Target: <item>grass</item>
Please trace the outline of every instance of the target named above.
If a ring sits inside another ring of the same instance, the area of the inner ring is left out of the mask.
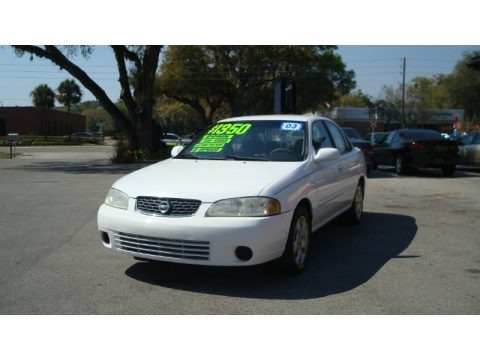
[[[10,154],[6,152],[0,151],[0,159],[10,159]],[[13,157],[15,157],[15,154],[13,154]]]

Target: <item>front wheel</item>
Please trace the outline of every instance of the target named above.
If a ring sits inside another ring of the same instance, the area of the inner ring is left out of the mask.
[[[303,271],[307,257],[308,249],[311,237],[311,222],[309,212],[303,207],[299,207],[295,211],[290,228],[287,243],[281,261],[282,270],[291,275],[298,274]]]

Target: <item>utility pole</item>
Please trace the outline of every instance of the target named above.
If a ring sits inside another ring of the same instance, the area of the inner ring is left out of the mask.
[[[405,86],[406,66],[406,58],[403,58],[403,67],[402,74],[403,78],[402,85],[402,127],[405,128],[406,128],[405,114]]]

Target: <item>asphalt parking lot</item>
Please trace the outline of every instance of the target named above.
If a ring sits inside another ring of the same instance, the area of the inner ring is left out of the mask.
[[[367,184],[364,220],[359,226],[345,226],[337,220],[315,233],[307,269],[299,277],[283,277],[270,264],[247,268],[215,268],[143,262],[104,249],[96,232],[96,213],[112,183],[120,177],[136,169],[140,165],[111,165],[108,160],[111,155],[111,146],[98,147],[33,148],[17,149],[25,155],[0,161],[0,314],[480,314],[480,238],[478,229],[480,208],[480,172],[458,170],[453,178],[444,178],[439,171],[433,170],[405,177],[396,175],[392,169],[385,168],[373,172]]]

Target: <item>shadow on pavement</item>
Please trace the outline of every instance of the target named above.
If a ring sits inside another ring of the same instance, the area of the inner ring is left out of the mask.
[[[126,275],[139,281],[159,286],[186,291],[244,298],[279,299],[308,299],[322,297],[351,290],[366,282],[392,258],[402,259],[406,266],[418,256],[399,256],[410,244],[418,231],[414,217],[392,214],[366,212],[361,224],[356,226],[345,226],[338,220],[329,224],[315,233],[310,249],[308,266],[300,276],[288,277],[280,274],[273,263],[250,267],[209,267],[157,262],[139,261],[126,270]]]
[[[77,162],[53,161],[42,161],[16,166],[16,169],[28,171],[49,172],[57,172],[75,174],[127,174],[146,166],[150,165],[150,163],[134,164],[112,164],[108,163],[104,160],[98,160],[100,161]]]
[[[449,179],[456,178],[475,177],[479,177],[475,173],[479,173],[478,169],[465,167],[458,165],[456,171],[452,177],[445,177],[440,169],[423,169],[415,170],[410,173],[406,175],[400,175],[396,174],[394,167],[380,167],[376,170],[371,170],[368,178],[377,179],[400,178],[406,177],[429,178],[440,178]]]

